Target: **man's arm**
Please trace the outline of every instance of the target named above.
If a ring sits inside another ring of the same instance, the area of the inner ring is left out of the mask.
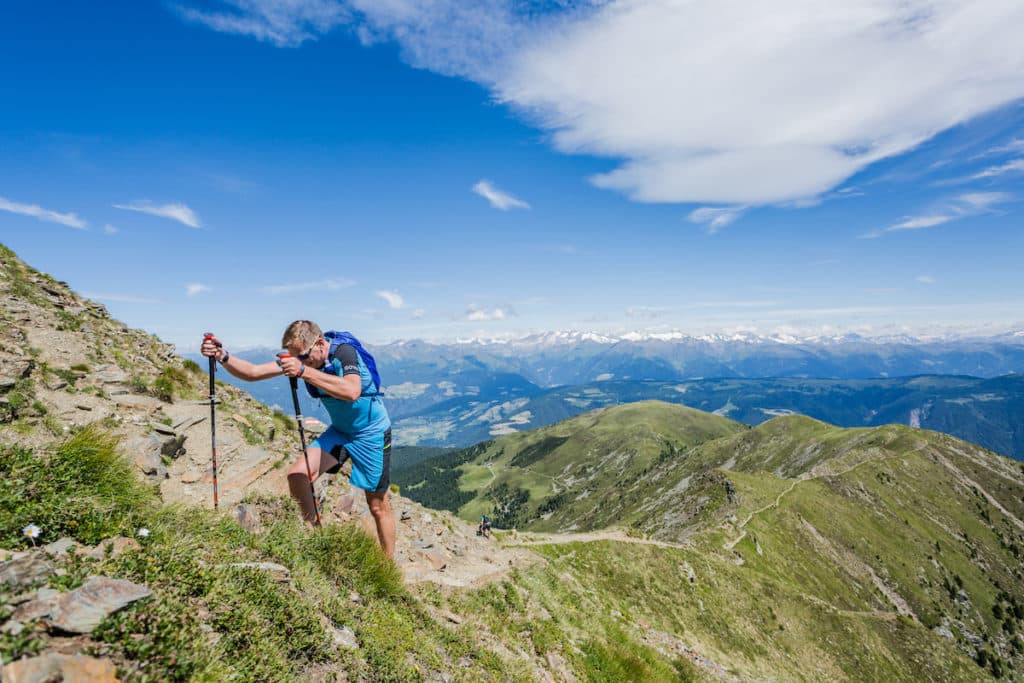
[[[201,347],[201,352],[204,356],[211,357],[220,362],[222,367],[235,377],[247,381],[253,381],[265,379],[282,374],[282,370],[275,361],[259,364],[254,364],[229,353],[224,348],[219,339],[215,337],[205,338]]]
[[[296,357],[283,360],[283,369],[286,376],[301,378],[333,398],[353,402],[359,399],[362,394],[362,381],[360,372],[358,355],[354,347],[350,345],[340,345],[334,354],[341,365],[341,376],[332,373],[328,373],[301,365]]]

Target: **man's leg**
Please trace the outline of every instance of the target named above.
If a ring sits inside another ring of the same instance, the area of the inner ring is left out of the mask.
[[[306,451],[309,462],[309,470],[313,475],[312,482],[307,471],[306,459],[300,456],[290,468],[287,476],[290,493],[297,502],[299,506],[304,520],[312,525],[316,523],[316,510],[314,504],[311,484],[316,481],[320,474],[329,470],[338,465],[338,459],[329,453],[324,453],[319,447],[309,446]]]
[[[368,507],[374,519],[380,543],[385,553],[389,558],[394,559],[394,553],[396,529],[389,497],[389,491],[387,489],[378,492],[364,491]]]

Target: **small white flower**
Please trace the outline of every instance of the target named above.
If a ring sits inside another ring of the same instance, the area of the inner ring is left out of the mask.
[[[30,524],[23,528],[23,534],[27,537],[31,539],[35,539],[40,535],[41,531],[40,527],[34,524]]]
[[[137,532],[137,536],[141,538],[145,538],[149,537],[151,532],[148,528],[142,527]]]

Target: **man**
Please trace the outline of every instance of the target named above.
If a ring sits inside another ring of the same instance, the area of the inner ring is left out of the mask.
[[[352,459],[351,483],[364,491],[369,510],[374,519],[380,543],[388,557],[394,557],[395,524],[388,496],[390,478],[391,422],[370,370],[355,347],[347,343],[336,344],[334,349],[319,327],[311,321],[299,320],[288,326],[282,338],[282,345],[292,357],[260,364],[254,364],[230,354],[216,337],[205,339],[200,350],[204,356],[215,358],[232,375],[245,381],[257,381],[281,375],[302,379],[311,395],[320,398],[331,419],[331,426],[306,449],[313,483],[321,474],[337,472],[347,457]],[[316,519],[311,483],[304,458],[300,456],[288,470],[288,485],[307,522],[314,523]]]

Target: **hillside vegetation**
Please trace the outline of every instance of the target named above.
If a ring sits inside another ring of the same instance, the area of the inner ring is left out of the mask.
[[[900,426],[843,430],[802,416],[779,417],[749,430],[719,417],[664,404],[646,402],[593,412],[548,428],[508,436],[419,464],[420,481],[405,484],[410,496],[437,495],[436,481],[459,491],[451,507],[468,520],[486,513],[567,567],[568,573],[608,600],[607,609],[639,611],[659,629],[716,646],[714,658],[760,676],[787,669],[795,677],[840,678],[861,670],[869,680],[915,680],[928,665],[926,680],[946,680],[1021,674],[1024,600],[1024,465],[946,435]],[[566,531],[595,530],[611,525],[623,526],[634,538],[576,544]],[[602,463],[604,476],[586,476],[593,464]],[[946,653],[938,669],[932,663],[937,653]]]

